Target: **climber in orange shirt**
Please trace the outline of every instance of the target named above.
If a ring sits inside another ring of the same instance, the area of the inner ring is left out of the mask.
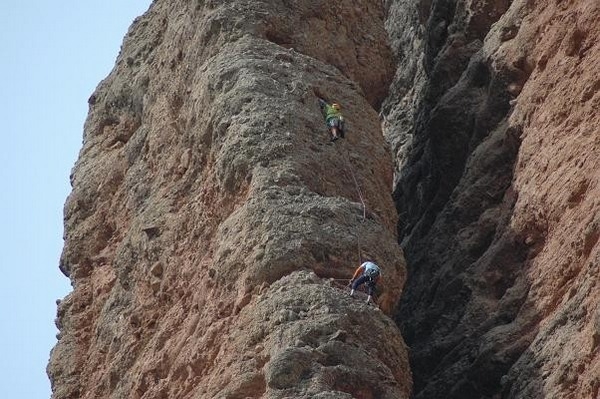
[[[368,288],[368,297],[366,302],[368,303],[372,301],[372,296],[377,282],[382,273],[380,267],[370,260],[365,260],[356,270],[350,282],[351,289],[350,296],[354,296],[354,292],[360,285],[365,284]]]

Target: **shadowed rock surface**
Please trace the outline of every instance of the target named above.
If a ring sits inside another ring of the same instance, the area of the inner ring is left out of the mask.
[[[598,225],[600,165],[599,62],[600,13],[598,1],[399,1],[386,1],[389,16],[386,24],[400,65],[388,99],[384,102],[385,134],[396,156],[395,198],[399,216],[399,234],[407,259],[408,277],[397,319],[410,350],[415,398],[598,398],[600,387],[600,306]]]
[[[351,398],[408,398],[411,385],[406,350],[398,329],[388,316],[397,302],[405,277],[405,263],[396,239],[396,214],[391,196],[392,166],[375,109],[385,96],[394,68],[385,32],[382,7],[365,0],[345,5],[319,2],[229,1],[155,1],[147,13],[135,21],[126,37],[115,68],[91,96],[82,149],[71,178],[73,189],[65,205],[65,245],[59,267],[72,280],[73,290],[58,306],[59,341],[52,352],[48,370],[55,398]],[[358,264],[358,246],[365,247],[382,267],[386,279],[378,299],[383,312],[349,297],[344,286]],[[316,96],[340,102],[347,119],[347,138],[331,145]],[[359,197],[359,190],[365,195],[365,212]]]

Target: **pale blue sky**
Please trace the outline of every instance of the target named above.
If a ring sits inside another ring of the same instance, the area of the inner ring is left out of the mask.
[[[55,299],[64,297],[70,290],[70,281],[59,272],[58,262],[63,243],[62,207],[70,190],[69,175],[81,145],[83,123],[87,114],[87,100],[97,85],[111,70],[126,32],[135,17],[147,10],[151,0],[53,1],[34,0],[30,1],[1,1],[0,7],[0,129],[2,142],[0,149],[0,257],[0,398],[13,399],[50,398],[50,385],[45,372],[50,350],[56,342],[54,321],[56,310]]]

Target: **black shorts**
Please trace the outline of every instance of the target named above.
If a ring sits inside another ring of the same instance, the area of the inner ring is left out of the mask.
[[[339,117],[331,117],[327,122],[328,127],[332,128],[334,127],[342,129],[342,123]]]

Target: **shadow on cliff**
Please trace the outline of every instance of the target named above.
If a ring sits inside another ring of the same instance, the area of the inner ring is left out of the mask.
[[[409,348],[414,381],[413,398],[504,398],[510,384],[506,376],[512,366],[527,350],[537,331],[538,314],[536,309],[524,308],[531,283],[526,278],[527,263],[543,245],[543,226],[533,226],[526,238],[511,229],[510,224],[518,194],[512,189],[513,173],[520,146],[521,127],[510,123],[511,100],[515,95],[507,90],[511,83],[523,84],[531,70],[494,70],[476,45],[459,47],[455,55],[451,46],[442,55],[429,44],[428,51],[434,51],[438,64],[428,72],[429,81],[417,110],[412,146],[394,193],[400,220],[398,228],[407,263],[408,277],[396,318]],[[434,57],[426,51],[426,63],[434,64]],[[530,381],[534,385],[542,377],[532,374]],[[533,388],[541,396],[541,388]]]

